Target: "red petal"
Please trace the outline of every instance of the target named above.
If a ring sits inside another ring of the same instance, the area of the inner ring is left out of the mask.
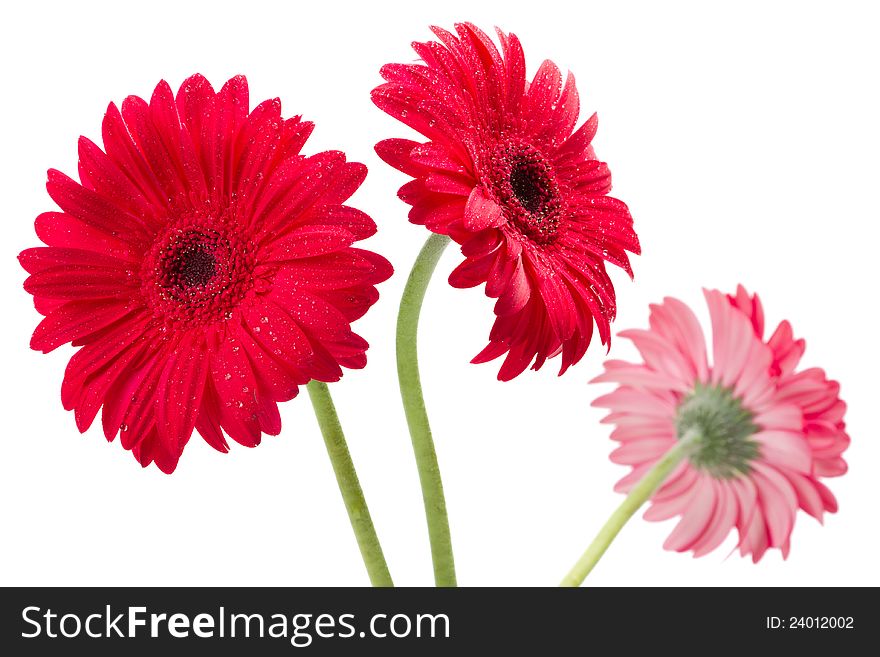
[[[194,331],[184,336],[170,355],[166,363],[158,384],[157,393],[162,401],[158,404],[157,427],[160,439],[166,443],[172,453],[176,450],[179,454],[190,437],[195,426],[197,415],[202,402],[202,397],[208,370],[209,359],[204,338],[200,331]]]
[[[260,444],[261,434],[258,416],[257,382],[247,357],[236,337],[227,335],[212,359],[210,370],[213,384],[218,394],[221,417],[221,425],[229,436],[244,446],[252,447]]]
[[[345,288],[333,290],[314,291],[314,294],[321,296],[343,313],[348,321],[352,322],[362,317],[379,298],[379,294],[375,287],[364,287]]]
[[[494,309],[495,314],[501,316],[510,315],[517,312],[524,308],[531,295],[531,291],[529,281],[526,275],[522,259],[517,259],[516,267],[508,282],[507,287],[504,292],[500,295]]]
[[[245,310],[244,315],[254,339],[267,352],[289,368],[293,368],[297,371],[307,366],[315,357],[312,345],[299,325],[275,302],[270,299],[259,307],[252,307]]]
[[[95,144],[85,137],[79,137],[79,164],[80,174],[83,184],[146,223],[152,225],[157,221],[155,214],[156,207],[149,201],[121,167]]]
[[[392,273],[389,263],[375,254],[359,249],[351,248],[317,257],[303,258],[289,262],[276,274],[275,285],[312,288],[318,290],[344,288],[366,283],[374,284],[387,279]]]
[[[150,115],[150,107],[144,100],[136,96],[130,96],[122,103],[122,115],[131,135],[159,183],[164,196],[178,203],[186,193],[186,188],[181,175],[181,168],[176,160],[179,147],[173,152],[163,142],[162,136],[157,130]]]
[[[356,241],[365,239],[375,234],[377,229],[375,223],[369,215],[352,207],[344,205],[329,205],[316,208],[302,222],[302,226],[313,226],[324,229],[330,226],[346,230],[353,236]]]
[[[342,249],[349,246],[355,241],[355,237],[345,229],[334,226],[326,226],[313,225],[296,229],[281,239],[271,243],[265,247],[263,257],[266,261],[281,262],[325,255]]]
[[[85,346],[73,355],[67,365],[61,391],[63,407],[69,410],[73,408],[82,392],[82,385],[89,376],[109,364],[122,353],[129,351],[134,346],[144,344],[150,318],[147,314],[131,317],[130,321],[118,324],[99,341]]]
[[[598,125],[598,115],[594,113],[576,132],[569,137],[557,152],[556,156],[557,160],[574,159],[579,159],[584,158],[597,131]]]
[[[448,280],[450,285],[457,288],[468,288],[477,286],[486,281],[489,274],[496,259],[494,253],[477,259],[466,259],[455,268],[450,275]]]
[[[221,414],[217,395],[209,376],[203,389],[202,406],[197,416],[195,428],[208,444],[221,453],[227,453],[229,448],[220,425]]]
[[[238,164],[234,172],[235,177],[234,188],[240,201],[249,209],[252,201],[256,198],[266,182],[265,172],[272,170],[279,158],[281,142],[281,102],[276,98],[259,104],[248,117],[239,139],[243,145],[243,150],[238,156]]]
[[[484,194],[482,186],[478,185],[471,190],[464,211],[464,223],[468,230],[475,232],[481,231],[491,227],[498,227],[504,224],[505,220],[502,208],[493,200]]]
[[[416,144],[411,150],[409,156],[412,161],[417,164],[428,169],[434,169],[453,173],[470,175],[471,173],[468,167],[462,162],[444,146],[435,142],[429,142],[425,144]]]
[[[451,224],[456,221],[460,222],[463,216],[466,200],[459,196],[442,195],[428,192],[428,196],[416,202],[409,213],[409,220],[418,225],[423,225],[430,230],[442,234],[449,234],[451,230]]]
[[[136,262],[140,260],[139,249],[135,249],[127,242],[68,214],[53,212],[47,212],[39,215],[35,221],[35,230],[37,235],[45,244],[55,247],[65,247],[89,250],[108,254],[128,262]]]
[[[223,128],[221,124],[221,112],[214,90],[208,81],[201,75],[194,75],[183,82],[176,97],[176,102],[181,119],[189,134],[201,168],[203,173],[208,193],[213,199],[220,200],[225,186],[222,148]]]
[[[266,232],[275,231],[281,233],[291,225],[291,219],[301,215],[319,200],[333,181],[333,174],[344,163],[345,157],[343,153],[336,151],[328,151],[303,159],[288,160],[276,169],[266,186],[266,190],[256,203],[252,222]]]
[[[321,202],[325,204],[341,204],[348,200],[357,190],[366,178],[367,172],[367,166],[357,162],[346,162],[329,176],[331,180],[330,185],[322,197]]]
[[[207,202],[207,187],[192,137],[183,125],[173,93],[167,83],[163,81],[156,88],[150,101],[149,112],[150,117],[164,148],[177,169],[180,184],[188,190],[188,197],[184,202]]]
[[[114,205],[102,196],[80,185],[60,172],[51,169],[48,173],[47,190],[52,198],[64,212],[75,217],[95,229],[131,244],[144,246],[149,236],[140,220],[127,213],[124,209]]]
[[[375,145],[375,150],[378,156],[389,165],[402,172],[415,177],[419,176],[424,172],[424,168],[413,161],[410,155],[413,149],[420,145],[419,143],[411,140],[394,138],[381,141]]]
[[[263,329],[259,326],[248,327],[248,331],[240,331],[239,338],[252,364],[256,377],[260,384],[261,394],[266,395],[274,401],[288,401],[297,395],[299,386],[307,384],[311,377],[295,364],[282,358],[275,356],[259,342],[255,339],[254,335]]]
[[[46,316],[35,330],[30,343],[31,348],[48,353],[63,344],[82,337],[112,324],[126,316],[130,310],[126,302],[112,301],[77,301],[66,303]]]
[[[24,250],[19,256],[19,260],[23,268],[30,273],[36,273],[59,267],[93,269],[104,269],[124,273],[129,264],[109,255],[89,250],[63,247],[37,247]]]
[[[162,192],[160,184],[133,140],[119,110],[112,102],[108,107],[102,126],[102,134],[104,146],[107,154],[125,174],[138,189],[153,209],[152,214],[155,214],[155,209],[167,208],[168,202],[167,196]]]
[[[551,105],[555,104],[559,96],[562,86],[562,76],[557,66],[549,60],[544,60],[539,68],[527,90],[527,107],[526,114],[537,129],[548,120],[551,110]]]
[[[24,289],[34,296],[45,296],[60,299],[76,300],[81,299],[116,298],[129,298],[133,293],[132,281],[127,272],[99,267],[75,266],[57,266],[33,274],[25,281]]]

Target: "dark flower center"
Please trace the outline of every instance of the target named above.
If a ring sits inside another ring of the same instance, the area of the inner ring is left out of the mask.
[[[530,213],[540,213],[552,198],[552,181],[539,163],[529,159],[516,159],[512,165],[509,179],[514,195],[525,210]]]
[[[732,390],[718,385],[697,384],[694,390],[680,402],[677,409],[676,422],[677,437],[681,439],[686,433],[694,431],[698,437],[694,450],[688,458],[694,467],[706,471],[716,478],[729,478],[748,473],[751,468],[750,464],[759,454],[759,444],[751,438],[761,429],[754,423],[753,413],[744,407],[739,399],[735,397]]]
[[[176,276],[178,285],[186,288],[207,284],[214,276],[217,270],[217,262],[213,252],[202,244],[198,243],[178,254],[177,261],[171,264],[170,273]]]
[[[555,173],[551,164],[539,150],[528,144],[518,141],[510,141],[502,144],[494,150],[488,158],[483,184],[493,192],[496,199],[504,208],[506,219],[523,234],[538,244],[547,244],[556,240],[563,203]]]
[[[253,248],[248,242],[222,222],[203,217],[195,217],[173,225],[157,239],[151,251],[145,259],[142,275],[144,293],[155,314],[166,322],[182,322],[188,324],[203,324],[228,318],[254,285],[254,265]]]

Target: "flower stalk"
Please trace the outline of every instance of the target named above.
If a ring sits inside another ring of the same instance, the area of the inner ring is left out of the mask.
[[[402,400],[410,433],[420,481],[431,547],[435,584],[441,587],[451,587],[457,585],[451,538],[442,481],[421,385],[418,363],[417,333],[420,313],[426,290],[438,261],[450,238],[444,235],[432,234],[425,243],[412,268],[402,296],[398,318],[396,340],[398,375]]]
[[[676,443],[644,476],[633,488],[616,510],[612,514],[575,565],[560,583],[561,587],[579,587],[595,566],[626,523],[662,484],[681,461],[688,456],[700,439],[699,432],[692,429],[686,432]]]
[[[326,383],[312,380],[307,387],[317,420],[321,430],[342,497],[367,571],[372,585],[378,587],[392,587],[393,582],[387,566],[381,546],[370,515],[333,401]]]

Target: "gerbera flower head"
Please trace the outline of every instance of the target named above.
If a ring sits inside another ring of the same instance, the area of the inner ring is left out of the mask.
[[[610,323],[616,315],[615,293],[604,263],[610,262],[632,273],[626,251],[639,253],[639,245],[626,204],[607,195],[612,183],[607,165],[596,159],[591,143],[598,124],[594,114],[576,130],[580,99],[571,73],[564,82],[558,66],[545,60],[531,81],[527,81],[524,53],[516,36],[498,31],[500,51],[489,37],[472,24],[456,25],[456,34],[432,27],[439,41],[412,44],[423,63],[385,65],[380,72],[387,82],[373,90],[374,104],[425,136],[427,143],[395,138],[378,143],[375,150],[385,162],[414,178],[399,189],[399,197],[411,206],[409,220],[459,242],[464,260],[449,277],[450,285],[463,288],[485,284],[486,295],[497,299],[489,344],[473,361],[484,362],[506,355],[498,377],[509,381],[530,366],[539,369],[547,359],[561,354],[561,373],[584,356],[596,325],[603,345],[610,342]]]
[[[351,246],[377,229],[368,215],[344,204],[364,180],[366,168],[334,150],[307,157],[299,154],[314,125],[297,117],[283,120],[278,99],[264,101],[250,112],[247,79],[234,76],[218,93],[198,74],[185,81],[176,96],[163,80],[148,102],[130,95],[119,109],[111,103],[103,120],[103,149],[84,137],[79,142],[79,182],[50,169],[47,190],[62,211],[42,213],[36,220],[36,234],[47,246],[25,250],[18,259],[30,275],[24,284],[44,318],[33,334],[30,347],[46,353],[70,341],[77,348],[66,370],[61,393],[64,408],[74,410],[78,430],[86,431],[103,405],[102,424],[108,441],[119,434],[123,445],[145,466],[154,461],[162,471],[172,473],[194,427],[213,448],[227,452],[226,436],[247,447],[259,444],[263,433],[274,435],[281,431],[277,402],[292,399],[308,380],[335,381],[342,375],[342,367],[363,368],[368,344],[349,327],[377,300],[376,284],[390,277],[391,267],[383,257]]]
[[[605,372],[593,381],[619,383],[617,390],[596,400],[593,405],[611,410],[603,421],[616,425],[611,437],[622,444],[610,455],[613,461],[633,468],[615,487],[620,492],[628,492],[675,443],[690,432],[696,432],[697,442],[687,458],[673,471],[653,496],[644,517],[650,521],[681,517],[663,547],[700,556],[718,547],[734,527],[738,532],[740,553],[758,561],[769,548],[779,548],[787,557],[798,508],[821,521],[824,513],[837,511],[837,501],[821,479],[845,474],[847,466],[842,456],[850,441],[844,426],[845,403],[839,398],[839,385],[818,368],[795,370],[806,346],[802,339],[794,339],[790,324],[784,320],[765,342],[762,302],[740,286],[734,296],[706,290],[713,335],[713,357],[710,365],[701,326],[688,306],[671,297],[651,308],[650,330],[628,330],[619,334],[633,341],[644,362],[606,361]]]

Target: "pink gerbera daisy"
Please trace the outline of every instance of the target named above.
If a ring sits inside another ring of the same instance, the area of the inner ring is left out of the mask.
[[[649,330],[628,330],[619,334],[633,341],[645,362],[635,364],[614,360],[605,363],[605,372],[593,381],[621,384],[615,391],[596,400],[593,405],[611,410],[603,421],[617,425],[611,436],[622,445],[611,454],[612,461],[633,467],[631,473],[618,482],[616,490],[628,493],[686,434],[697,438],[691,450],[654,493],[644,517],[650,521],[681,517],[663,547],[702,556],[719,546],[734,527],[739,533],[738,550],[757,562],[771,546],[787,557],[798,508],[822,521],[823,513],[837,511],[836,499],[820,479],[844,474],[847,467],[841,455],[850,443],[844,424],[845,403],[839,398],[839,385],[817,368],[795,371],[804,350],[804,341],[794,339],[790,324],[784,320],[767,341],[763,341],[764,317],[760,300],[740,287],[732,297],[717,291],[706,291],[713,333],[713,357],[710,365],[703,333],[693,312],[683,303],[670,297],[652,308]]]
[[[187,78],[176,96],[164,81],[157,86],[149,103],[130,95],[119,109],[111,103],[103,121],[103,149],[84,137],[79,142],[79,183],[54,170],[49,170],[47,190],[62,211],[42,213],[36,220],[36,235],[49,246],[24,250],[19,259],[30,275],[24,284],[44,318],[33,334],[31,347],[46,353],[68,342],[79,348],[69,362],[60,394],[65,408],[74,411],[78,429],[85,432],[103,405],[102,424],[108,441],[119,434],[123,445],[145,466],[154,461],[163,472],[172,473],[194,429],[216,450],[228,451],[225,435],[245,446],[259,445],[262,433],[278,435],[281,424],[276,402],[292,399],[309,380],[339,380],[343,367],[363,368],[367,344],[349,326],[377,300],[375,285],[389,277],[392,268],[383,257],[351,246],[374,233],[377,227],[366,214],[343,204],[362,183],[367,169],[336,150],[306,157],[299,154],[314,125],[297,117],[283,121],[278,99],[265,101],[250,112],[246,78],[232,77],[217,94],[203,76]]]
[[[547,359],[561,354],[561,373],[582,358],[590,342],[595,321],[603,345],[610,341],[610,324],[616,313],[615,293],[605,267],[606,260],[632,273],[626,251],[639,253],[639,245],[626,204],[607,195],[612,185],[607,165],[596,159],[591,142],[598,126],[595,114],[575,131],[580,102],[572,74],[564,82],[558,67],[544,60],[531,82],[527,81],[524,53],[516,36],[498,31],[502,52],[480,29],[468,23],[455,26],[457,35],[432,27],[440,41],[412,44],[423,64],[388,64],[380,71],[387,82],[372,91],[375,105],[428,138],[424,144],[406,139],[389,139],[376,145],[378,156],[414,179],[400,188],[399,197],[411,206],[410,220],[459,243],[465,259],[448,279],[453,286],[465,288],[485,284],[486,295],[497,299],[489,344],[473,361],[484,362],[506,355],[498,378],[512,380],[529,366],[539,369]]]

